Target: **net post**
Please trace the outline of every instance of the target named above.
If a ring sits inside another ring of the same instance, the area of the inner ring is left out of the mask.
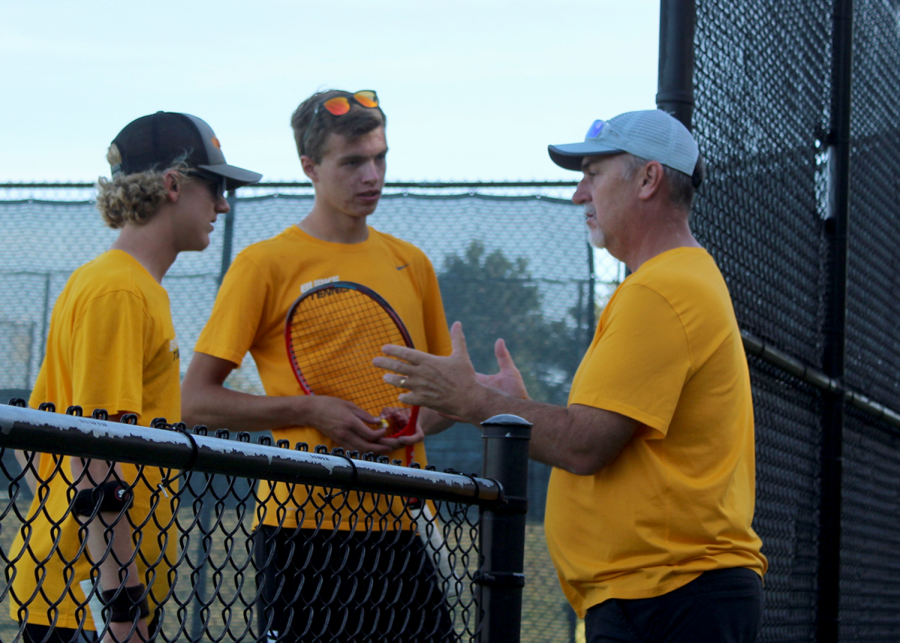
[[[502,487],[502,503],[496,507],[482,510],[480,540],[482,559],[475,581],[478,585],[478,601],[482,614],[479,640],[483,643],[509,642],[518,643],[520,639],[522,604],[522,593],[524,585],[524,554],[526,515],[528,507],[528,458],[532,424],[515,415],[497,415],[482,423],[483,437],[483,477],[496,480]]]

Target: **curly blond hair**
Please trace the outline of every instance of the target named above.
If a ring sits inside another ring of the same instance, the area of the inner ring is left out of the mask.
[[[161,170],[151,170],[134,174],[114,176],[111,180],[104,177],[98,178],[96,206],[105,224],[110,228],[117,229],[123,228],[128,222],[140,225],[146,223],[159,209],[166,197],[167,191],[163,178],[166,172],[175,170],[182,174],[182,180],[188,182],[191,178],[185,174],[190,168],[182,160],[177,160],[171,167]],[[107,159],[111,166],[120,165],[122,158],[117,146],[113,143],[108,150]]]

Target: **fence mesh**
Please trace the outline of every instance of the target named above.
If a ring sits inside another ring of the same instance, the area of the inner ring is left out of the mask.
[[[494,371],[493,341],[504,336],[522,371],[528,374],[530,392],[536,399],[565,404],[570,379],[594,330],[593,256],[584,239],[582,210],[567,200],[534,193],[502,196],[496,189],[493,194],[387,194],[370,222],[374,227],[417,244],[430,257],[438,275],[448,319],[464,322],[469,350],[479,370]],[[31,388],[40,366],[50,311],[70,272],[108,247],[117,233],[102,228],[88,190],[76,201],[54,200],[72,198],[72,189],[59,196],[46,189],[28,194],[38,198],[0,200],[0,223],[7,232],[0,239],[0,333],[10,333],[0,345],[4,365],[0,387],[10,393]],[[211,311],[224,262],[247,245],[275,234],[302,219],[313,203],[306,190],[238,198],[234,204],[233,245],[228,253],[221,216],[210,247],[202,253],[182,254],[165,278],[181,352],[182,370],[189,364],[193,346]],[[527,533],[523,641],[567,640],[572,634],[574,618],[563,596],[543,538],[542,520],[549,467],[531,462],[529,473],[529,525]],[[246,481],[217,479],[210,486],[191,480],[196,499],[182,505],[177,524],[199,530],[192,538],[200,538],[210,528],[211,552],[227,546],[236,560],[207,556],[211,576],[203,581],[210,588],[225,587],[247,563],[243,547],[254,502]],[[474,473],[481,469],[481,442],[478,428],[461,424],[427,441],[429,462],[440,468]],[[248,359],[230,378],[227,386],[252,393],[264,393],[252,360]],[[239,621],[247,594],[218,596],[203,614],[222,612]],[[606,281],[613,285],[622,276],[618,263],[601,257]],[[22,491],[7,515],[25,514],[29,505]],[[0,531],[6,539],[19,528],[11,518]],[[17,471],[15,462],[6,457],[11,476]],[[195,634],[204,630],[190,613]]]
[[[900,5],[896,2],[857,0],[855,16],[851,127],[853,135],[851,158],[851,215],[849,229],[851,251],[848,268],[849,291],[847,313],[847,383],[859,389],[871,392],[872,397],[893,408],[900,408],[900,380],[897,376],[900,352],[900,300],[896,295],[900,290],[900,229],[897,206],[900,201],[900,104],[897,99],[900,94]]]
[[[694,131],[709,162],[709,183],[702,188],[694,219],[695,231],[719,262],[729,285],[741,327],[808,365],[820,369],[823,362],[826,268],[825,225],[828,203],[828,155],[825,141],[830,119],[832,88],[832,1],[699,1],[697,7]],[[851,188],[847,321],[846,384],[892,409],[900,407],[896,364],[900,363],[898,228],[898,97],[900,90],[900,5],[892,0],[854,1]],[[756,360],[750,360],[757,418],[758,462],[758,497],[756,523],[771,565],[766,581],[767,608],[761,640],[808,641],[815,636],[819,484],[822,394]],[[882,525],[886,516],[896,515],[897,461],[895,430],[855,410],[849,413],[844,446],[844,491],[842,545],[842,604],[840,641],[896,640],[900,617],[883,606],[897,598],[885,572],[895,568],[896,536]]]
[[[849,227],[846,382],[895,410],[900,408],[900,299],[896,296],[900,289],[900,229],[897,206],[900,201],[900,105],[900,3],[893,1],[856,0],[854,15],[854,59],[852,92],[851,209]],[[877,422],[853,409],[848,413],[844,446],[844,492],[842,508],[841,641],[895,641],[900,631],[900,618],[894,608],[898,600],[896,585],[898,537],[894,522],[900,511],[897,480],[900,469],[900,444],[896,429]]]
[[[315,515],[322,506],[350,505],[361,529],[343,532],[320,520],[319,531],[256,525],[265,518],[265,497],[253,480],[188,471],[160,486],[152,482],[173,472],[138,466],[135,476],[124,481],[136,498],[130,510],[75,516],[74,510],[54,504],[45,482],[62,477],[70,487],[76,482],[66,459],[44,456],[53,463],[39,465],[39,455],[31,453],[22,472],[4,452],[3,469],[9,480],[11,502],[5,507],[0,552],[6,571],[5,594],[11,609],[0,620],[0,638],[15,641],[19,632],[18,620],[26,620],[29,613],[50,614],[50,621],[71,630],[95,625],[105,612],[96,601],[93,562],[116,556],[112,551],[100,556],[95,549],[85,549],[85,526],[102,530],[123,522],[139,544],[136,559],[152,610],[159,604],[159,641],[273,641],[291,631],[308,641],[470,641],[476,638],[480,619],[474,574],[479,563],[480,512],[467,505],[448,502],[417,503],[403,498],[401,511],[395,501],[387,512],[371,500],[356,504],[345,491],[316,486],[311,500],[299,508],[290,503],[279,506],[278,513],[302,511]],[[149,496],[149,511],[137,501]],[[53,547],[46,547],[48,526]],[[102,476],[112,469],[104,462]],[[272,609],[278,599],[283,611]],[[31,505],[35,493],[40,501]]]

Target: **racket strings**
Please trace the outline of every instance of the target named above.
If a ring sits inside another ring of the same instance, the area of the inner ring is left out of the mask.
[[[317,394],[338,397],[352,402],[375,417],[380,416],[385,409],[409,408],[397,400],[398,390],[383,381],[381,370],[374,367],[371,362],[377,356],[382,355],[382,347],[387,344],[407,345],[404,337],[391,315],[377,302],[364,294],[350,288],[335,288],[322,291],[300,301],[289,318],[290,350],[293,361],[312,391]]]

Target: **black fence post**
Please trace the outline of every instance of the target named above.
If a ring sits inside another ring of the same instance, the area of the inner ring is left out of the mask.
[[[819,556],[816,626],[818,643],[837,643],[840,635],[841,557],[842,497],[843,473],[842,460],[846,403],[843,387],[845,368],[848,241],[848,227],[850,200],[851,125],[853,33],[853,0],[834,0],[832,18],[832,68],[830,130],[825,142],[828,155],[828,201],[825,222],[825,234],[827,245],[825,311],[823,334],[823,369],[826,375],[839,383],[841,388],[824,392],[822,424]]]
[[[660,0],[660,21],[658,67],[658,92],[656,98],[658,108],[672,115],[690,129],[694,104],[693,83],[694,61],[694,41],[696,14],[695,0]]]
[[[482,614],[480,637],[481,643],[518,643],[520,639],[523,588],[525,583],[524,570],[525,525],[528,506],[528,459],[531,424],[523,419],[513,415],[497,415],[483,422],[483,477],[497,481],[503,489],[503,503],[499,508],[483,511],[481,521],[480,545],[482,564],[475,581],[479,586],[479,603]]]

